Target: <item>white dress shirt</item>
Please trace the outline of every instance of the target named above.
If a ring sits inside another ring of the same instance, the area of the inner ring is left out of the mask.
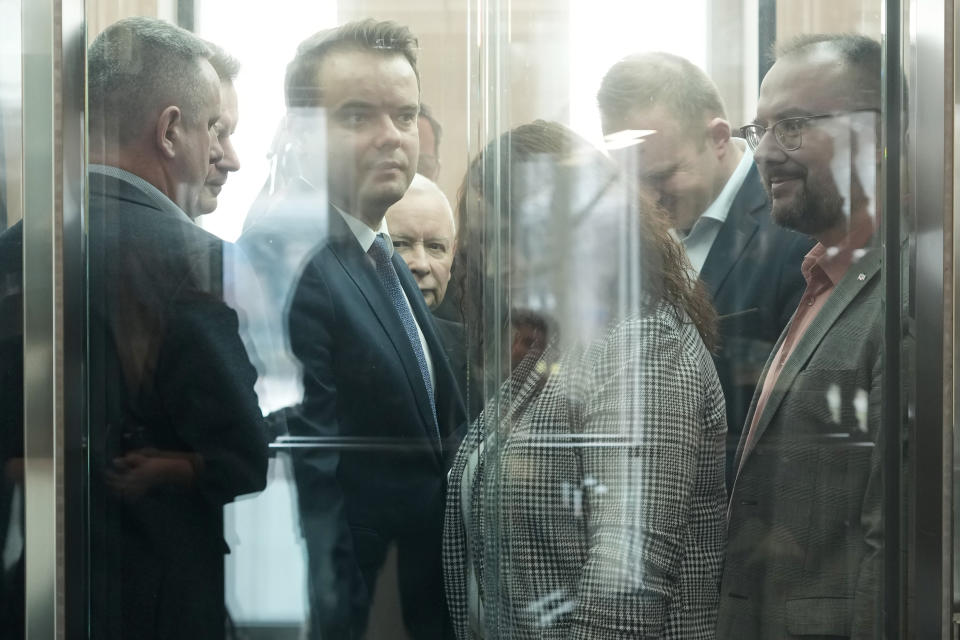
[[[696,276],[698,277],[722,225],[727,218],[730,208],[746,177],[754,161],[752,153],[743,140],[733,138],[730,142],[741,148],[743,154],[736,168],[717,197],[698,219],[688,234],[680,238]]]

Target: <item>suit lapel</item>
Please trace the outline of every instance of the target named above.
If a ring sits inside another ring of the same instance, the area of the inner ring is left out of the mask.
[[[432,443],[436,440],[433,430],[434,419],[418,362],[408,339],[404,328],[376,273],[374,266],[361,247],[345,222],[335,209],[331,208],[330,223],[331,249],[357,287],[372,310],[374,315],[393,345],[405,372],[416,402],[426,434]],[[401,275],[401,287],[404,279]],[[400,276],[401,270],[397,269]]]
[[[758,224],[754,216],[757,211],[767,207],[767,202],[755,164],[750,169],[729,210],[727,219],[721,226],[700,273],[701,280],[705,283],[710,294],[715,299],[724,282],[757,230]]]
[[[858,262],[853,263],[795,346],[777,380],[756,426],[756,432],[750,440],[752,446],[741,451],[738,459],[746,460],[764,433],[785,397],[790,390],[796,377],[806,366],[807,362],[837,319],[863,289],[878,274],[880,267],[880,252],[876,249],[868,251]],[[760,383],[764,380],[778,349],[789,329],[789,324],[771,355]],[[752,411],[748,422],[752,421]]]

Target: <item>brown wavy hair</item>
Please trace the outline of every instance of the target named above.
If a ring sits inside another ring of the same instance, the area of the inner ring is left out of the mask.
[[[458,193],[458,267],[456,277],[461,296],[461,312],[468,325],[467,334],[474,349],[482,349],[483,335],[489,332],[491,322],[503,323],[496,318],[481,316],[487,261],[491,259],[486,246],[483,228],[484,220],[496,211],[487,200],[494,200],[499,192],[500,212],[507,212],[507,227],[513,226],[511,213],[525,196],[524,185],[518,183],[520,165],[536,158],[547,157],[561,164],[576,156],[609,166],[612,178],[637,204],[639,222],[641,287],[647,312],[666,302],[684,322],[692,321],[708,349],[712,351],[717,347],[717,316],[702,283],[691,276],[690,266],[683,248],[670,234],[668,218],[656,204],[638,194],[632,184],[617,172],[608,158],[584,139],[560,123],[538,120],[510,130],[487,145],[470,164]]]

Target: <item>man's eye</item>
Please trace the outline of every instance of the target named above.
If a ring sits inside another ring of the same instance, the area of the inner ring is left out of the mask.
[[[446,253],[446,245],[438,242],[428,243],[427,247],[430,251],[434,252],[441,253],[441,254]]]
[[[404,125],[411,125],[415,123],[417,119],[417,115],[413,113],[403,113],[398,116],[397,120]]]
[[[345,120],[348,125],[355,126],[363,124],[369,119],[367,113],[357,112],[350,112],[345,115]]]
[[[783,121],[780,125],[784,133],[795,133],[801,131],[804,127],[806,123],[806,119],[798,119],[794,120],[789,120]]]
[[[407,240],[400,240],[394,239],[393,244],[395,249],[405,249],[409,248],[410,244]]]

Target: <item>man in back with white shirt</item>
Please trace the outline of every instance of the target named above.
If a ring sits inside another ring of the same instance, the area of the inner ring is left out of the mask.
[[[654,52],[631,55],[616,63],[604,76],[598,95],[603,130],[617,159],[637,178],[638,186],[665,210],[686,250],[691,265],[711,295],[720,319],[720,347],[714,358],[727,404],[728,433],[727,450],[727,480],[729,489],[735,451],[758,377],[771,349],[796,308],[805,283],[798,266],[813,243],[809,238],[774,225],[769,217],[770,206],[750,151],[742,140],[733,137],[718,89],[703,71],[684,58],[667,53]]]

